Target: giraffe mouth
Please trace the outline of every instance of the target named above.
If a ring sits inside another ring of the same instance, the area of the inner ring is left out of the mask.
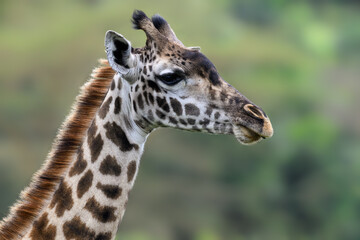
[[[240,125],[234,125],[233,127],[233,131],[236,138],[241,144],[248,145],[254,144],[260,141],[263,137],[259,134],[252,130],[244,126]]]

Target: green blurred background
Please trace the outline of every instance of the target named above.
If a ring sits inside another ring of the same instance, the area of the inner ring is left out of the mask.
[[[59,126],[69,111],[79,88],[87,79],[98,58],[105,57],[103,42],[104,33],[109,29],[120,32],[137,48],[145,44],[145,33],[131,29],[130,19],[133,9],[140,9],[151,15],[159,13],[168,21],[186,46],[202,46],[202,52],[212,60],[223,78],[254,102],[263,108],[271,118],[275,132],[273,137],[253,146],[241,146],[232,136],[215,136],[164,129],[155,132],[149,138],[136,184],[131,194],[124,220],[119,229],[118,239],[135,240],[164,240],[277,239],[360,239],[360,81],[360,1],[341,1],[231,0],[135,1],[107,0],[56,1],[38,0],[0,0],[0,218],[6,215],[10,206],[44,160]]]

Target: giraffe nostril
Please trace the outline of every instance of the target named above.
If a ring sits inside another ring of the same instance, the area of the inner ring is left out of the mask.
[[[244,110],[251,114],[252,115],[258,118],[262,118],[261,119],[265,118],[264,114],[255,106],[251,104],[247,104],[244,106]]]

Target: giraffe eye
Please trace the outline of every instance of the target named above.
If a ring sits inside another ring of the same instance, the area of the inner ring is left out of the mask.
[[[172,73],[168,73],[160,75],[157,76],[158,79],[168,85],[172,86],[176,84],[185,79],[185,77],[184,73],[180,72],[176,72]]]

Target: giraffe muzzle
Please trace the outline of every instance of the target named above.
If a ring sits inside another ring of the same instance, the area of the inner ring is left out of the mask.
[[[270,138],[273,134],[273,128],[269,118],[265,113],[265,112],[256,106],[250,103],[248,103],[243,106],[240,116],[235,117],[233,120],[233,131],[235,136],[239,142],[246,145],[253,144],[258,142],[262,139]]]
[[[248,114],[253,116],[253,118],[257,119],[263,122],[261,131],[257,133],[263,138],[267,138],[272,137],[273,133],[273,128],[269,118],[268,117],[265,113],[264,111],[252,104],[245,104],[243,108]]]

